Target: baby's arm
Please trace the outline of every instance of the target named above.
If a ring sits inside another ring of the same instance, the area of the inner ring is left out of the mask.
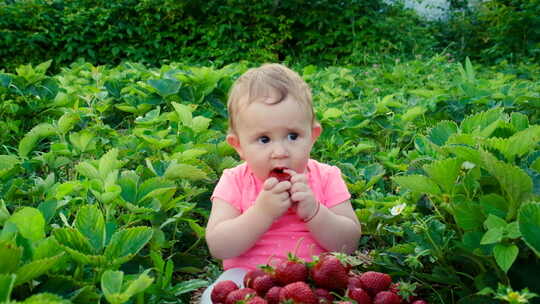
[[[214,198],[208,224],[206,230],[206,240],[211,254],[218,259],[225,259],[235,257],[241,254],[252,246],[268,229],[272,225],[273,221],[287,211],[291,204],[288,190],[291,186],[289,181],[279,182],[276,178],[271,178],[265,181],[263,188],[254,205],[243,213],[241,213],[229,203],[219,198]]]
[[[321,204],[318,213],[307,223],[310,230],[321,245],[325,248],[331,251],[338,251],[350,254],[358,248],[358,242],[361,235],[361,229],[360,224],[349,200],[329,208]]]
[[[349,200],[343,202],[329,208],[318,202],[308,184],[307,176],[304,174],[298,174],[291,170],[286,170],[291,176],[292,187],[291,190],[292,195],[291,200],[298,202],[297,211],[298,216],[307,221],[307,224],[311,232],[320,244],[329,251],[338,251],[348,253],[352,253],[357,249],[361,231],[360,224]]]

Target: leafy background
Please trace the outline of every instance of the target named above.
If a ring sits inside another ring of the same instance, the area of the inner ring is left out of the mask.
[[[229,87],[242,72],[265,61],[283,61],[300,73],[313,89],[317,115],[325,130],[313,150],[313,157],[341,168],[352,195],[352,202],[364,230],[357,255],[369,260],[357,270],[380,270],[402,280],[417,283],[416,292],[434,303],[538,303],[540,237],[540,158],[538,35],[538,7],[533,2],[489,1],[479,11],[467,11],[463,3],[453,1],[454,13],[446,23],[422,21],[409,11],[377,1],[256,1],[168,2],[170,1],[3,1],[0,5],[1,61],[0,84],[0,302],[47,303],[188,303],[220,273],[219,262],[210,257],[204,241],[204,227],[210,210],[209,196],[222,170],[240,162],[232,149],[224,142],[227,121],[226,100]],[[292,13],[307,5],[303,19]],[[247,13],[247,7],[259,13]]]

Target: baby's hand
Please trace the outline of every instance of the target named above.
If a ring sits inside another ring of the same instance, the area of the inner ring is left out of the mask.
[[[298,204],[296,210],[297,214],[301,219],[305,220],[313,216],[317,211],[318,203],[311,189],[308,184],[308,179],[306,174],[296,173],[295,171],[287,169],[288,170],[283,171],[291,175],[291,180],[292,186],[290,191],[291,195],[291,201]]]
[[[274,177],[270,177],[265,181],[263,185],[263,189],[260,193],[255,203],[255,206],[260,209],[263,213],[268,215],[275,219],[279,217],[288,210],[291,205],[291,201],[289,191],[291,187],[291,182],[287,181],[278,181],[278,179]]]

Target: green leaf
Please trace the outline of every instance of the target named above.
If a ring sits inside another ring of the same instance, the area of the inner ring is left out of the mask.
[[[495,108],[487,111],[478,113],[472,116],[469,116],[464,119],[461,124],[461,128],[462,132],[471,134],[473,133],[477,133],[486,129],[492,130],[487,133],[485,131],[482,135],[486,137],[490,135],[495,129],[499,120],[503,117],[503,108]]]
[[[57,125],[58,123],[58,129],[60,133],[64,134],[71,130],[77,122],[78,122],[80,118],[78,114],[74,112],[65,112],[59,119]]]
[[[506,273],[512,265],[516,259],[519,252],[519,250],[517,246],[513,244],[497,244],[493,249],[493,253],[496,261],[500,268]]]
[[[502,229],[506,228],[507,224],[507,223],[505,220],[494,215],[489,215],[484,223],[485,228],[489,230],[489,229],[498,228]]]
[[[517,207],[531,196],[533,187],[532,181],[528,174],[518,167],[498,160],[489,152],[482,151],[481,154],[487,171],[497,179],[502,189],[509,200],[509,216],[513,217],[517,211]]]
[[[467,161],[473,163],[478,166],[482,166],[483,162],[482,157],[479,151],[476,149],[469,147],[454,145],[450,146],[446,146],[444,149],[453,154],[464,161]]]
[[[522,237],[525,243],[540,257],[540,203],[528,203],[521,206],[518,217],[519,227]]]
[[[139,200],[138,193],[138,185],[140,177],[135,171],[126,171],[122,172],[120,177],[118,180],[118,184],[121,188],[121,196],[124,200],[133,204],[137,204]]]
[[[11,297],[11,293],[13,289],[16,278],[16,274],[0,274],[0,303],[10,303],[9,301]]]
[[[519,132],[508,138],[491,138],[486,140],[486,143],[490,146],[500,151],[504,155],[507,160],[512,162],[516,157],[520,157],[529,152],[533,150],[536,145],[540,142],[540,126],[534,126]]]
[[[191,126],[192,124],[192,113],[193,109],[190,107],[186,105],[181,104],[174,102],[170,103],[172,104],[175,110],[179,117],[179,118],[183,125],[187,126]]]
[[[481,228],[485,217],[478,205],[479,204],[472,201],[461,201],[456,203],[455,202],[454,215],[455,219],[457,223],[462,229],[467,231],[474,230]]]
[[[43,216],[39,210],[35,208],[29,207],[24,207],[15,213],[6,221],[15,224],[20,234],[24,237],[32,241],[36,241],[44,239],[45,235],[45,220]]]
[[[336,108],[328,108],[323,114],[323,120],[328,120],[343,116],[343,112],[340,110]]]
[[[521,237],[521,233],[519,229],[519,222],[517,221],[513,221],[515,222],[510,223],[506,226],[505,231],[504,231],[507,237],[511,239],[516,239]]]
[[[209,282],[201,279],[194,279],[190,280],[181,282],[173,287],[172,288],[172,292],[173,290],[175,296],[179,296],[183,294],[188,293],[201,288],[209,285]]]
[[[114,294],[120,294],[122,291],[122,286],[124,273],[121,271],[116,271],[108,270],[103,273],[101,280],[101,287],[104,294],[109,301],[109,297]]]
[[[120,168],[122,164],[121,162],[117,160],[118,158],[118,149],[114,148],[105,153],[100,159],[99,162],[99,174],[104,181],[106,177],[115,170]]]
[[[81,162],[75,166],[75,170],[80,174],[89,179],[96,179],[100,178],[100,175],[98,171],[93,165],[88,162]]]
[[[19,159],[17,156],[13,155],[0,155],[0,178],[1,178],[8,175],[13,168],[20,163]]]
[[[509,204],[507,200],[503,197],[497,194],[492,193],[484,196],[480,197],[480,203],[483,209],[486,214],[492,214],[501,218],[505,218],[507,214],[508,210],[508,206]]]
[[[456,182],[460,172],[462,161],[456,158],[447,158],[449,159],[440,160],[424,166],[423,168],[431,179],[435,181],[446,193],[452,193],[452,190],[456,184]]]
[[[84,254],[91,254],[94,252],[91,244],[87,238],[79,231],[76,229],[68,227],[63,228],[58,228],[53,231],[53,235],[57,241],[62,247],[66,248],[66,247]]]
[[[428,139],[435,144],[439,146],[443,146],[445,144],[452,134],[458,133],[458,127],[456,123],[452,121],[439,121],[429,132]]]
[[[0,241],[0,274],[6,274],[13,273],[17,269],[22,257],[23,249],[19,247],[14,243],[7,241]]]
[[[19,143],[19,155],[22,157],[26,157],[34,148],[38,141],[46,137],[56,134],[55,128],[50,124],[46,123],[42,123],[32,128],[23,138]]]
[[[146,289],[151,285],[154,280],[154,279],[149,276],[148,275],[149,270],[147,270],[144,272],[138,277],[135,280],[131,281],[126,289],[123,293],[129,297],[130,298],[134,295],[144,291]]]
[[[438,195],[441,193],[439,188],[436,183],[427,177],[422,175],[409,175],[407,176],[394,176],[393,179],[396,183],[402,187],[410,190],[414,192],[431,194],[434,195]]]
[[[26,300],[20,304],[71,304],[71,301],[63,299],[62,297],[55,294],[49,293],[39,293],[41,294],[37,294],[25,299]]]
[[[503,236],[503,229],[501,228],[494,228],[487,231],[482,238],[481,243],[483,245],[497,243],[501,241]]]
[[[94,140],[95,136],[92,132],[87,130],[83,130],[83,131],[76,133],[70,133],[69,138],[71,143],[78,151],[82,153],[88,151],[93,150],[95,146]]]
[[[168,96],[173,95],[179,92],[181,84],[182,83],[177,80],[173,79],[149,79],[151,80],[147,80],[147,83],[156,90],[158,94],[164,98]]]
[[[182,179],[186,179],[196,181],[203,180],[209,178],[205,171],[195,166],[188,164],[181,163],[177,163],[174,160],[169,166],[166,171],[164,175],[165,178],[173,180]]]
[[[511,124],[517,129],[515,130],[521,131],[527,129],[529,126],[529,121],[527,116],[521,113],[517,112],[513,112],[511,115]]]
[[[400,120],[403,122],[407,122],[411,121],[420,116],[424,114],[427,110],[425,107],[421,106],[417,106],[412,108],[411,108],[406,112],[402,115]]]
[[[93,248],[93,252],[101,252],[105,244],[105,225],[103,216],[102,212],[98,209],[96,205],[85,205],[80,208],[77,215],[75,222],[75,226],[78,231],[88,239]]]
[[[153,233],[152,229],[148,227],[134,227],[115,232],[112,237],[110,242],[105,251],[105,255],[109,260],[116,264],[122,263],[132,258],[138,251],[142,249],[151,238]]]
[[[127,302],[132,296],[143,291],[151,285],[154,279],[150,277],[147,274],[149,270],[147,270],[134,280],[130,282],[128,286],[123,291],[123,279],[124,275],[122,271],[114,271],[108,270],[103,273],[101,280],[101,287],[107,301],[113,304],[119,304]]]
[[[16,279],[15,286],[23,284],[31,280],[40,276],[45,273],[57,263],[63,255],[65,253],[62,253],[53,257],[36,260],[26,264],[19,268],[16,273],[17,277]]]
[[[207,130],[210,124],[211,120],[211,119],[201,116],[195,116],[197,117],[193,118],[191,128],[197,133],[203,132],[203,131]]]

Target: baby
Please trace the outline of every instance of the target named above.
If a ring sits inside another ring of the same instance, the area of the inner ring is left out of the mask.
[[[357,249],[360,236],[360,225],[350,202],[350,195],[337,167],[324,164],[310,158],[311,149],[323,130],[315,117],[310,88],[297,73],[280,64],[266,64],[258,68],[250,69],[237,80],[231,90],[228,102],[229,130],[226,140],[233,147],[244,162],[238,166],[224,171],[211,197],[212,207],[206,230],[206,239],[210,252],[215,258],[222,259],[225,271],[216,281],[232,279],[240,285],[246,272],[260,265],[286,259],[289,252],[293,252],[302,259],[310,261],[312,256],[331,251],[350,253]],[[202,302],[209,303],[210,286],[203,296]]]

